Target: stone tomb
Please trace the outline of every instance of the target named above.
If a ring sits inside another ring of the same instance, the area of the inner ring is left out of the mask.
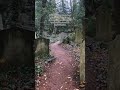
[[[34,62],[34,53],[33,49],[34,39],[34,33],[35,32],[26,30],[19,28],[12,28],[5,30],[1,30],[0,33],[0,65],[4,65],[4,63],[6,67],[7,65],[8,64],[15,65],[17,66],[22,64],[31,65],[33,66]]]

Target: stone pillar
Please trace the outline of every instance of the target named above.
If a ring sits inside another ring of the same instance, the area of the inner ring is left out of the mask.
[[[84,24],[80,26],[82,27],[81,28],[77,28],[76,33],[76,41],[80,46],[80,81],[81,85],[84,85],[85,79],[85,30],[84,26],[85,28]]]
[[[82,85],[84,81],[85,83],[85,39],[80,45],[80,81]]]

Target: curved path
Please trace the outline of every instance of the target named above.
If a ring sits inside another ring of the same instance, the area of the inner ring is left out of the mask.
[[[57,42],[52,44],[51,43],[50,47],[52,54],[55,56],[56,60],[48,66],[47,67],[46,71],[43,75],[43,76],[39,78],[40,81],[39,90],[80,90],[79,87],[79,83],[75,80],[79,80],[78,78],[76,79],[76,75],[78,63],[76,62],[75,61],[71,56],[69,52],[61,47],[59,44],[61,43],[59,42]]]

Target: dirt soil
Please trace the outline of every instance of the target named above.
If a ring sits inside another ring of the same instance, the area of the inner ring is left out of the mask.
[[[55,56],[56,60],[50,64],[46,66],[46,70],[44,74],[40,77],[38,77],[39,82],[38,83],[36,87],[36,90],[82,90],[84,89],[80,89],[79,86],[80,85],[79,82],[79,78],[78,73],[80,72],[76,72],[79,70],[78,67],[79,64],[78,61],[75,60],[72,56],[69,51],[66,50],[59,45],[60,43],[61,42],[57,42],[52,44],[51,43],[50,47],[52,54]]]

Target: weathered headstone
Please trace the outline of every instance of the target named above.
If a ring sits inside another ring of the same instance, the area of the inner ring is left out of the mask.
[[[8,63],[14,63],[14,65],[13,66],[17,64],[21,65],[21,63],[30,65],[34,66],[34,53],[33,49],[34,39],[34,0],[29,0],[29,3],[28,0],[7,0],[9,1],[2,0],[2,2],[0,3],[2,11],[0,11],[0,49],[0,58]],[[2,5],[3,4],[5,5]]]
[[[68,36],[67,33],[62,32],[62,33],[59,34],[59,38],[60,42],[63,42],[63,38],[64,39]]]
[[[24,64],[29,65],[34,65],[34,53],[33,49],[34,37],[34,32],[30,31],[32,32],[18,28],[10,28],[12,29],[4,30],[0,31],[0,49],[1,47],[0,52],[0,61],[3,60],[4,60],[4,63],[8,63],[12,65],[13,64],[15,66]],[[30,34],[29,35],[29,36],[26,35]]]
[[[43,58],[48,56],[49,54],[49,39],[46,39],[41,37],[35,40],[35,53],[36,57]]]
[[[79,44],[82,43],[83,37],[82,29],[81,31],[80,28],[76,28],[75,31],[75,43]]]

